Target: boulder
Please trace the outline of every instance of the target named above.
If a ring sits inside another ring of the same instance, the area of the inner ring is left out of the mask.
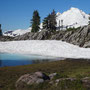
[[[15,87],[17,88],[21,88],[26,86],[27,85],[37,84],[42,83],[47,80],[50,80],[49,76],[48,76],[44,73],[40,72],[36,72],[32,74],[26,74],[21,76],[16,82]]]
[[[53,73],[49,75],[50,79],[53,79],[57,74],[58,73]]]
[[[82,84],[83,82],[84,87],[89,88],[88,90],[90,90],[90,77],[86,77],[82,79]]]
[[[90,48],[90,41],[88,42],[86,42],[83,47],[86,48]]]

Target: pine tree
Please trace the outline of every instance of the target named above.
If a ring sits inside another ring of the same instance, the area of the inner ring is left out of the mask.
[[[53,10],[50,16],[50,29],[52,30],[56,30],[56,23],[57,25],[56,20],[56,15],[55,10]]]
[[[39,28],[40,22],[40,18],[39,14],[37,10],[36,9],[33,13],[33,17],[31,21],[32,27],[32,28],[31,32],[35,32],[39,31],[40,26]]]
[[[90,24],[90,13],[89,15],[89,26]]]
[[[48,23],[49,25],[49,22],[48,17],[45,17],[43,21],[43,29],[48,29],[49,27]]]
[[[47,29],[52,31],[56,30],[56,23],[57,25],[56,20],[56,15],[54,9],[53,12],[46,17],[44,18],[43,23],[43,29]]]
[[[0,36],[2,36],[1,24],[0,25]]]

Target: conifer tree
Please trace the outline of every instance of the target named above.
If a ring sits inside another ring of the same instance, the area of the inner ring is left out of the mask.
[[[56,20],[56,15],[54,9],[53,12],[46,17],[44,18],[43,23],[43,29],[47,29],[52,31],[56,30],[56,23],[57,25]]]
[[[52,30],[56,30],[56,23],[57,25],[56,20],[56,15],[55,10],[53,10],[50,16],[50,29]]]
[[[0,36],[2,36],[1,24],[0,25]]]
[[[90,24],[90,13],[89,15],[89,26]]]
[[[48,28],[49,24],[48,26],[49,22],[48,17],[45,17],[43,21],[43,29],[48,29],[49,27]]]
[[[39,31],[40,26],[39,28],[40,22],[40,18],[39,14],[37,10],[36,9],[33,13],[33,17],[31,21],[32,27],[32,28],[31,32],[35,32]]]

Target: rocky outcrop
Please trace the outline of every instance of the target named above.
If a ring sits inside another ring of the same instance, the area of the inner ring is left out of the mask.
[[[13,40],[60,40],[65,41],[72,44],[77,45],[81,47],[90,48],[90,25],[82,27],[81,28],[75,29],[68,31],[69,30],[63,31],[64,30],[52,32],[48,30],[43,30],[39,32],[33,33],[31,32],[30,34],[30,32],[20,36],[18,36],[14,38],[7,37],[3,38],[5,37],[1,38],[0,39],[2,41],[6,41],[10,40],[8,41]]]
[[[78,78],[71,78],[73,77],[66,78],[62,77],[64,78],[57,78],[59,79],[55,78],[54,78],[57,74],[58,73],[53,73],[49,75],[45,75],[47,74],[40,72],[36,72],[32,74],[26,74],[21,76],[16,82],[15,86],[17,90],[22,90],[20,89],[26,88],[29,86],[39,85],[45,82],[48,84],[49,83],[51,85],[57,86],[60,82],[64,82],[67,81],[72,83],[75,82],[80,82],[85,88],[89,88],[87,89],[90,90],[90,77]],[[65,85],[67,86],[66,83]],[[23,89],[25,90],[27,89]]]
[[[13,41],[14,39],[14,37],[4,36],[0,36],[0,41]]]
[[[52,36],[51,39],[53,39],[51,40],[56,39],[68,42],[69,43],[83,47],[84,46],[85,47],[89,47],[86,45],[90,45],[90,44],[87,43],[90,41],[90,25],[89,25],[87,26],[86,26],[76,30],[69,31],[63,32],[65,33],[60,32],[57,34]]]
[[[65,41],[72,44],[77,45],[81,47],[88,47],[86,48],[90,47],[90,25],[86,26],[73,30],[69,31],[68,30],[66,31],[60,30],[62,31],[51,32],[47,30],[42,30],[41,32],[33,33],[27,33],[23,35],[16,37],[15,36],[15,40],[60,40]]]
[[[41,32],[37,32],[35,33],[31,32],[30,34],[30,32],[20,36],[15,37],[14,41],[15,40],[45,40],[50,39],[51,33],[50,31],[46,30],[42,30]]]
[[[90,41],[89,41],[85,43],[83,47],[86,48],[90,48]]]
[[[51,78],[44,73],[40,72],[36,72],[32,74],[26,74],[21,76],[17,81],[15,86],[17,87],[15,88],[20,88],[25,87],[25,85],[39,84],[42,83],[47,80],[51,80],[49,79]]]

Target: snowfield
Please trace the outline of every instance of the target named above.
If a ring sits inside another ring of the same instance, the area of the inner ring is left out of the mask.
[[[0,42],[0,53],[14,53],[18,54],[16,53],[21,54],[33,54],[47,56],[61,57],[70,58],[89,58],[90,60],[90,48],[81,48],[79,47],[65,42],[53,40],[40,40],[42,41],[38,40],[27,40],[25,41],[16,41],[4,42]]]

